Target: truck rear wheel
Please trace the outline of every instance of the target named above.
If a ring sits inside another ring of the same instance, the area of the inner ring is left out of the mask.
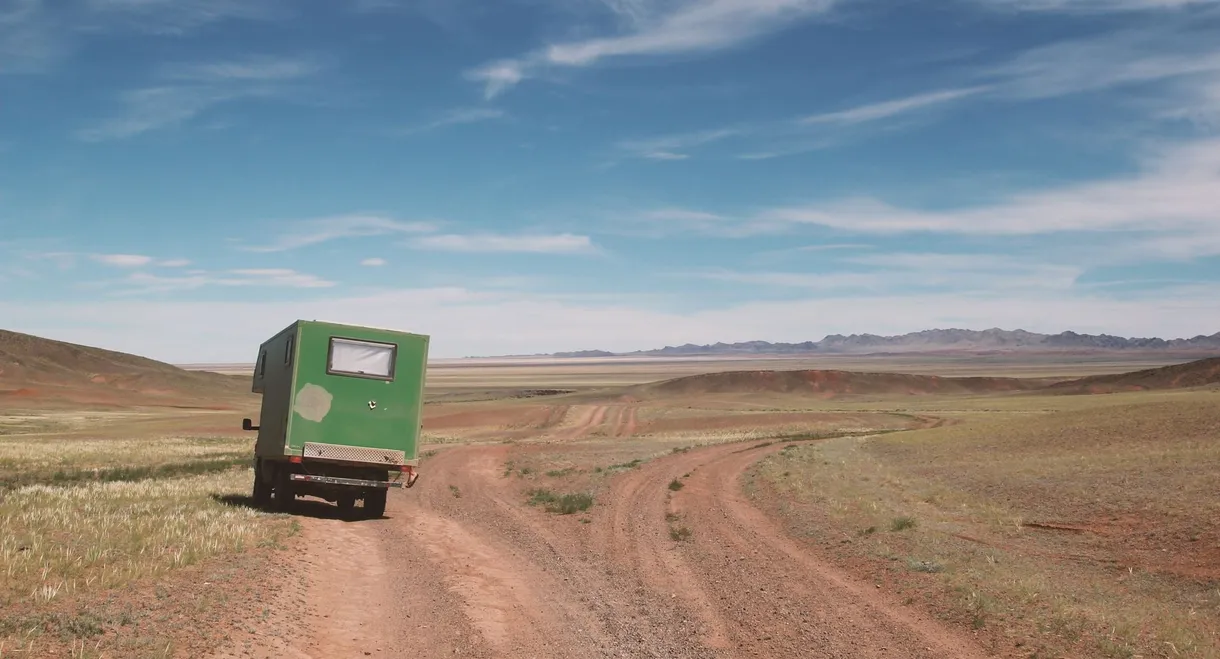
[[[289,466],[285,464],[278,463],[274,465],[274,506],[277,511],[285,512],[291,510],[295,497],[293,483],[290,478],[291,472]]]
[[[272,489],[271,484],[267,482],[264,473],[262,460],[260,458],[255,460],[253,494],[253,503],[256,508],[267,508],[271,502],[272,494]]]
[[[387,490],[379,488],[366,494],[364,498],[364,508],[365,516],[374,519],[382,517],[385,511],[387,498]]]
[[[337,506],[340,516],[344,519],[350,519],[354,510],[356,497],[354,495],[344,494],[345,495],[340,495],[337,501]]]

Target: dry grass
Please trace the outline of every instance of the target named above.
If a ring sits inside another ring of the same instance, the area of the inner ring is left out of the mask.
[[[843,438],[786,448],[756,466],[754,493],[783,513],[795,534],[813,537],[848,561],[863,557],[897,588],[917,587],[936,594],[932,603],[950,617],[987,633],[1010,654],[1015,646],[1021,656],[1161,656],[1220,657],[1220,501],[1215,496],[1215,475],[1220,467],[1220,396],[1213,393],[1170,394],[1056,399],[1023,398],[1031,411],[1061,405],[1072,409],[1056,413],[1020,414],[1008,400],[1005,411],[985,420],[978,415],[959,425],[871,438]]]
[[[163,431],[204,431],[232,424],[228,417],[185,411],[163,410],[152,412],[11,411],[0,417],[0,568],[0,647],[4,656],[31,656],[67,650],[75,656],[99,656],[97,648],[105,645],[107,656],[161,656],[177,633],[158,616],[146,617],[131,599],[132,593],[162,583],[188,566],[211,576],[231,559],[257,547],[275,547],[297,528],[292,518],[259,512],[245,505],[251,486],[252,436],[164,435]],[[207,599],[223,590],[216,584]]]
[[[62,438],[44,435],[0,437],[0,490],[32,484],[67,484],[73,482],[131,480],[222,471],[235,466],[249,463],[253,452],[250,440],[242,438],[220,437],[161,437],[153,439],[110,439]]]
[[[0,574],[4,574],[2,595],[6,604],[26,600],[40,605],[61,598],[118,587],[211,557],[277,541],[290,532],[293,523],[286,519],[270,520],[266,514],[225,501],[239,501],[248,494],[251,470],[232,470],[194,477],[66,486],[32,485],[9,492],[0,501],[0,524],[6,531],[0,539]]]

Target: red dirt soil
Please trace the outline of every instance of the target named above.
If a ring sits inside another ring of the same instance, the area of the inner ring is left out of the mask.
[[[393,492],[386,519],[349,524],[331,520],[302,518],[306,533],[296,551],[307,551],[309,604],[292,617],[290,635],[273,623],[223,649],[216,657],[406,656],[523,657],[736,657],[740,656],[877,657],[985,657],[973,638],[898,602],[896,597],[834,569],[747,502],[739,490],[741,473],[755,460],[778,448],[723,445],[658,458],[615,478],[587,514],[558,516],[525,505],[524,484],[501,475],[510,446],[453,447],[427,460],[427,479],[408,492]],[[695,531],[691,541],[671,540],[666,512],[677,514]],[[671,494],[667,483],[690,473],[685,490]],[[352,573],[351,547],[360,547],[360,574]]]

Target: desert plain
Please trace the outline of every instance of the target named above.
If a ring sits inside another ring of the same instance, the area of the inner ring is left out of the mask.
[[[261,511],[251,505],[253,437],[240,424],[259,409],[244,367],[177,366],[12,334],[0,336],[0,515],[0,657],[1220,657],[1220,360],[1168,355],[892,355],[833,358],[639,359],[437,361],[429,367],[420,480],[412,489],[394,490],[380,519],[344,520],[327,503],[302,498],[290,514]]]

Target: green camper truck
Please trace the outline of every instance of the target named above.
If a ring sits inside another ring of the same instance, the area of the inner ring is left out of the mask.
[[[383,516],[389,487],[411,487],[417,478],[418,456],[429,336],[405,332],[323,322],[298,320],[260,345],[251,390],[262,395],[259,424],[243,419],[243,429],[259,432],[255,446],[253,495],[256,505],[288,511],[298,495],[315,496],[338,505],[345,516],[353,514],[357,500],[361,500],[363,517]]]

